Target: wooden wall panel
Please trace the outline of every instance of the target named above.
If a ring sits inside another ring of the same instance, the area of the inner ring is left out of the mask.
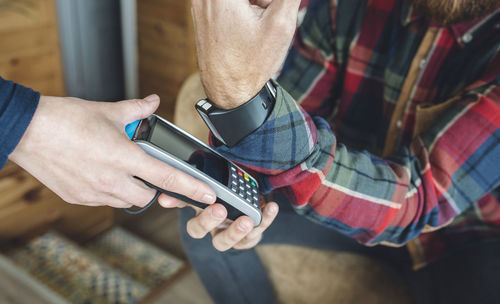
[[[68,204],[26,172],[11,162],[0,172],[0,243],[22,236],[42,227],[53,227],[73,239],[84,240],[92,237],[110,227],[113,223],[113,209],[106,207],[88,207]]]
[[[0,0],[0,39],[1,43],[0,54],[0,76],[6,79],[12,80],[39,91],[43,94],[60,96],[64,95],[64,89],[60,50],[56,15],[55,0]]]
[[[51,19],[52,9],[52,1],[40,0],[0,0],[0,14],[1,18],[0,27],[0,31],[8,31],[35,28],[55,22]]]
[[[172,120],[174,111],[176,97],[183,82],[187,77],[197,70],[196,56],[192,21],[189,0],[142,0],[137,2],[138,18],[139,84],[141,96],[145,96],[152,93],[158,93],[162,101],[158,114]]]
[[[0,76],[6,79],[10,79],[41,92],[46,95],[64,95],[64,91],[59,39],[56,16],[55,0],[0,0]],[[43,227],[53,227],[65,234],[75,239],[87,239],[106,229],[113,224],[113,209],[105,207],[88,207],[72,205],[65,202],[22,169],[12,163],[8,163],[6,167],[0,172],[0,243],[19,237]]]

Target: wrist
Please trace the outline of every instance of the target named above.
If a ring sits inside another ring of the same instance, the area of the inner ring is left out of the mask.
[[[250,99],[256,94],[252,93],[256,90],[251,90],[231,89],[232,93],[228,90],[217,92],[211,93],[207,92],[207,98],[220,108],[227,110],[236,108],[243,104]]]
[[[9,159],[20,165],[20,162],[31,154],[39,152],[37,149],[39,144],[50,140],[43,131],[50,122],[49,116],[56,111],[53,109],[49,109],[50,105],[54,103],[60,97],[40,96],[39,102],[31,120],[22,137],[13,152],[9,155]]]
[[[205,90],[206,95],[210,101],[220,108],[227,110],[236,108],[247,102],[257,95],[259,92],[265,85],[269,78],[250,82],[240,82],[228,80],[229,81],[204,81],[204,77],[202,75],[202,80]],[[257,79],[257,77],[249,77],[249,79]],[[211,76],[209,79],[214,79]]]
[[[34,137],[31,135],[33,127],[31,127],[40,116],[41,108],[43,108],[45,101],[45,96],[40,96],[37,107],[34,113],[32,118],[19,142],[17,143],[16,147],[9,156],[8,158],[12,161],[19,164],[18,161],[20,157],[27,149],[29,138]]]
[[[237,107],[229,109],[223,109],[216,105],[209,99],[205,99],[198,101],[195,107],[200,115],[214,135],[220,142],[229,147],[233,146],[261,126],[265,121],[273,109],[276,98],[276,88],[273,82],[269,80],[257,94]]]

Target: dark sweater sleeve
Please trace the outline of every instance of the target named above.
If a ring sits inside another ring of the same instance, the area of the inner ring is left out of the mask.
[[[7,161],[9,153],[12,153],[21,139],[30,123],[39,102],[40,93],[13,82],[5,80],[0,77],[0,170],[4,166]]]

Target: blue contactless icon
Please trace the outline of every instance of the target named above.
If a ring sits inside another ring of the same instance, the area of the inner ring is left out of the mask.
[[[137,121],[131,123],[127,125],[126,124],[125,131],[126,133],[131,140],[137,127],[140,121],[141,120],[137,120]]]

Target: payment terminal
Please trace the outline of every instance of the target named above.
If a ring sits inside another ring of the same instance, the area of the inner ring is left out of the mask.
[[[256,226],[260,224],[262,218],[259,186],[255,179],[235,164],[193,136],[166,120],[156,115],[151,116],[128,125],[126,131],[130,138],[149,155],[204,182],[210,186],[217,195],[217,203],[224,205],[228,212],[228,218],[233,220],[243,215],[250,217]],[[203,208],[209,205],[197,202],[179,194],[166,191],[144,181],[149,186],[159,191],[175,197],[192,204]]]

